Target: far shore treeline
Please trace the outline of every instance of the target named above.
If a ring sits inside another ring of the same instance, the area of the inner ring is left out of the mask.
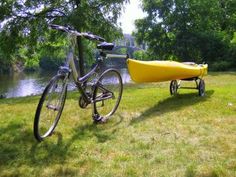
[[[122,31],[117,21],[123,9],[130,0],[115,0],[111,1],[97,0],[87,1],[83,0],[33,1],[29,0],[23,1],[13,0],[0,2],[0,73],[15,71],[19,72],[23,70],[34,71],[40,69],[56,69],[64,60],[68,44],[68,40],[66,35],[49,29],[47,24],[52,23],[63,25],[69,24],[79,31],[89,31],[103,37],[109,42],[115,41],[122,36]],[[189,61],[200,63],[204,62],[209,64],[209,69],[217,71],[235,70],[236,66],[236,1],[232,0],[181,0],[156,0],[152,1],[146,0],[142,0],[142,8],[146,15],[143,19],[139,19],[135,21],[136,28],[133,34],[138,44],[145,44],[148,49],[137,51],[133,54],[135,58],[143,60],[166,60]],[[80,73],[84,74],[84,67],[92,63],[94,55],[95,43],[90,42],[77,37],[76,41],[78,48],[77,54],[79,58]]]

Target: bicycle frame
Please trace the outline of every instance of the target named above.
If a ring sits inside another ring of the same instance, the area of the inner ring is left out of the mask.
[[[67,87],[71,76],[77,88],[80,93],[78,101],[79,101],[79,105],[82,109],[86,108],[88,104],[92,104],[92,118],[95,123],[106,122],[110,116],[114,114],[118,107],[121,99],[123,88],[122,78],[117,70],[113,68],[105,69],[101,74],[100,70],[102,61],[106,58],[106,54],[104,52],[111,50],[115,46],[111,43],[105,42],[105,39],[90,33],[81,33],[75,30],[71,30],[71,28],[57,25],[50,25],[52,29],[55,29],[69,33],[68,37],[73,37],[69,40],[72,42],[67,53],[68,53],[64,65],[60,66],[57,75],[54,76],[47,85],[40,99],[36,110],[34,122],[34,135],[37,140],[41,141],[48,136],[52,134],[57,125],[63,110],[65,104],[67,93]],[[94,40],[103,43],[97,44],[97,49],[100,49],[100,56],[96,62],[94,66],[86,75],[82,76],[79,75],[76,65],[76,55],[75,57],[76,42],[75,37],[79,36],[85,37],[90,40]],[[110,76],[114,77],[118,83],[116,87],[115,82],[107,85],[107,80]],[[49,120],[53,120],[52,124],[48,124]],[[44,122],[42,124],[39,122]],[[104,100],[108,100],[107,102]]]
[[[104,88],[101,84],[97,83],[96,83],[103,92],[107,94],[105,97],[97,98],[93,100],[92,96],[87,93],[86,90],[86,83],[87,81],[98,69],[101,61],[107,57],[123,57],[125,56],[110,54],[104,54],[103,49],[101,49],[100,53],[100,57],[97,61],[95,66],[85,75],[81,77],[79,75],[75,65],[75,61],[74,52],[77,44],[75,36],[81,36],[81,35],[88,39],[96,40],[97,41],[103,42],[106,40],[96,35],[95,35],[87,33],[79,33],[76,31],[74,31],[64,27],[56,25],[51,25],[52,28],[61,30],[66,32],[71,31],[68,34],[69,41],[72,43],[70,45],[71,47],[66,58],[65,65],[60,67],[58,73],[64,75],[66,79],[70,77],[71,73],[74,81],[82,97],[86,103],[87,104],[89,104],[95,102],[101,101],[112,98],[114,94]],[[94,91],[93,89],[92,92]]]
[[[69,78],[71,74],[73,79],[73,80],[80,93],[87,104],[89,104],[93,102],[92,98],[88,94],[84,88],[86,81],[97,71],[99,67],[99,62],[102,60],[98,60],[98,61],[94,67],[85,75],[83,77],[79,77],[79,75],[75,65],[75,58],[73,54],[73,49],[70,49],[66,58],[65,65],[60,67],[58,73],[63,75],[67,78]]]

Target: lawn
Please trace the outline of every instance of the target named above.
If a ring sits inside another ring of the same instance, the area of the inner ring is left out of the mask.
[[[226,176],[231,177],[236,176],[236,73],[231,71],[226,73],[211,73],[205,78],[206,86],[206,97],[199,97],[196,90],[180,90],[178,96],[169,96],[169,82],[146,84],[133,84],[125,85],[123,96],[119,109],[108,123],[99,125],[93,124],[91,117],[91,106],[83,110],[78,107],[78,94],[73,92],[68,93],[68,98],[60,121],[55,133],[43,142],[39,143],[34,139],[32,129],[35,110],[39,99],[39,96],[0,100],[0,176],[99,176],[103,177],[120,176],[134,176],[193,177],[209,177]],[[194,83],[185,83],[189,85]]]

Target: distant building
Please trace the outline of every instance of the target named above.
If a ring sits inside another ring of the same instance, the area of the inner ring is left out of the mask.
[[[110,53],[118,55],[123,55],[121,59],[121,57],[113,57],[108,60],[106,60],[106,65],[111,67],[111,66],[115,68],[126,68],[127,66],[126,62],[127,58],[127,56],[130,58],[134,58],[134,52],[140,50],[146,50],[145,45],[138,45],[135,41],[135,37],[129,34],[125,34],[124,33],[123,38],[119,39],[114,42],[115,46],[111,52],[110,50]]]
[[[119,39],[113,43],[117,46],[121,46],[132,47],[138,48],[144,50],[146,50],[146,45],[144,44],[138,45],[135,41],[135,37],[130,34],[123,34],[123,38]]]

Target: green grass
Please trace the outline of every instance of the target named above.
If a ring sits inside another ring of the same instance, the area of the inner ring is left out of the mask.
[[[99,176],[103,177],[118,176],[156,176],[171,177],[175,176],[192,177],[210,177],[225,176],[232,177],[236,176],[236,73],[211,73],[205,78],[206,86],[206,97],[198,97],[197,90],[180,90],[178,95],[173,97],[169,95],[169,83],[137,84],[130,84],[125,86],[122,101],[118,110],[108,123],[100,125],[93,124],[91,117],[91,107],[83,110],[78,107],[78,93],[69,93],[61,119],[55,133],[42,143],[37,143],[33,136],[32,128],[35,111],[39,97],[31,97],[0,100],[0,176]],[[193,83],[183,83],[188,85]]]

